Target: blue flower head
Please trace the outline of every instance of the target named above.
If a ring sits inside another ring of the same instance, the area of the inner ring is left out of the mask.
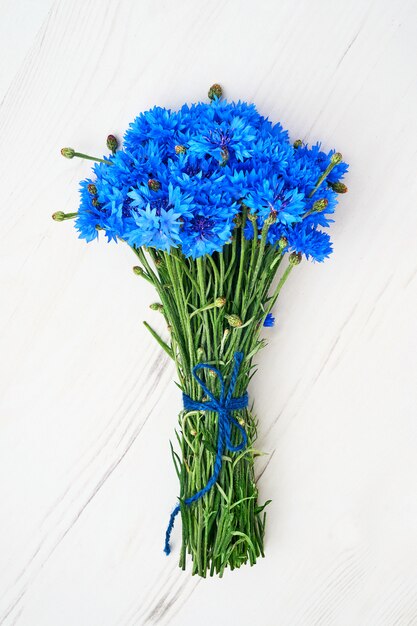
[[[166,188],[161,187],[159,191],[151,191],[148,186],[143,184],[129,192],[128,195],[131,199],[130,206],[130,218],[134,222],[125,236],[129,244],[137,247],[144,246],[151,246],[163,250],[168,250],[172,247],[177,247],[180,242],[180,229],[184,217],[190,214],[191,197],[183,193],[179,187],[174,187],[170,182]]]
[[[265,327],[273,327],[275,324],[275,317],[270,313],[268,313],[265,318],[263,325]]]
[[[248,194],[244,199],[245,204],[252,209],[252,212],[259,215],[264,221],[272,212],[277,221],[283,224],[291,224],[300,220],[305,210],[304,194],[296,188],[287,187],[284,180],[276,175],[273,175],[271,179],[262,181],[258,188]]]
[[[268,218],[273,218],[266,239],[268,245],[275,246],[283,235],[289,240],[285,251],[297,251],[316,261],[323,261],[332,251],[329,236],[324,231],[332,222],[338,196],[332,186],[346,174],[347,164],[332,161],[333,151],[325,152],[318,143],[310,147],[298,141],[294,148],[281,124],[274,124],[259,113],[254,105],[243,102],[230,102],[215,97],[210,104],[200,103],[182,106],[177,112],[158,106],[140,114],[129,126],[121,149],[106,158],[108,162],[95,164],[92,177],[81,182],[81,198],[76,224],[79,235],[87,241],[96,239],[101,229],[109,241],[125,240],[132,246],[145,246],[167,251],[178,247],[186,257],[196,258],[221,251],[233,237],[234,219],[244,206],[256,219],[258,237]],[[254,235],[253,223],[247,220],[244,225],[244,236],[251,240]],[[320,199],[320,211],[316,210]]]

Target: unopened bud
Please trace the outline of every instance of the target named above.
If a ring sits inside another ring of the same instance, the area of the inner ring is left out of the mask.
[[[203,348],[201,347],[199,347],[196,352],[197,360],[199,361],[203,360],[203,358],[205,353]]]
[[[348,190],[347,186],[343,183],[341,182],[337,182],[331,183],[333,182],[328,182],[329,187],[334,191],[339,194],[343,194],[347,192]]]
[[[76,218],[78,216],[78,212],[70,213],[65,213],[61,211],[56,212],[52,214],[52,219],[59,222],[67,220]]]
[[[229,155],[229,151],[226,147],[221,150],[221,159],[219,163],[221,167],[224,167],[227,163],[229,159],[230,153]]]
[[[52,214],[52,219],[55,221],[64,221],[65,219],[65,213],[61,211],[58,211]]]
[[[302,258],[302,254],[298,252],[292,252],[289,256],[289,263],[292,265],[297,265],[301,263]]]
[[[233,222],[234,222],[235,227],[238,228],[242,225],[242,218],[240,214],[237,214],[234,218]]]
[[[163,305],[160,303],[152,303],[149,308],[154,311],[157,311],[162,312],[163,308]]]
[[[325,198],[321,198],[323,199],[320,199],[313,203],[312,212],[322,212],[328,205],[328,200]]]
[[[279,239],[278,244],[278,246],[280,250],[284,250],[287,247],[288,243],[288,239],[284,236],[283,236]]]
[[[160,182],[155,179],[149,179],[148,182],[148,187],[153,191],[157,191],[159,190],[161,186]]]
[[[66,147],[61,149],[61,154],[66,158],[71,159],[73,158],[75,154],[75,150],[72,148]]]
[[[197,431],[194,429],[190,429],[190,434],[195,437],[197,435]]]
[[[97,198],[95,197],[94,197],[91,202],[94,207],[96,207],[100,205],[100,204]]]
[[[342,154],[338,152],[337,152],[332,155],[330,160],[331,164],[335,165],[341,162],[343,157],[342,158]]]
[[[108,149],[109,149],[114,155],[118,147],[118,141],[116,137],[113,135],[111,134],[107,136],[107,141],[106,141]]]
[[[221,98],[223,92],[221,86],[218,84],[213,84],[210,88],[208,92],[208,97],[210,100],[214,100],[216,98]]]
[[[293,145],[294,149],[297,149],[302,146],[302,140],[299,139],[295,141]]]
[[[182,154],[186,153],[187,150],[185,146],[183,145],[175,145],[175,153],[178,154]]]
[[[87,188],[88,192],[93,195],[97,194],[97,189],[95,185],[91,183],[87,186]]]
[[[241,327],[243,323],[239,316],[235,314],[231,314],[225,316],[230,326],[235,328],[240,327]]]
[[[242,417],[238,417],[238,420],[237,420],[240,425],[240,426],[245,427],[246,425],[245,421],[244,420]]]
[[[215,301],[215,306],[218,308],[222,308],[226,303],[226,298],[224,297],[217,297]]]
[[[270,212],[269,216],[266,219],[264,223],[269,226],[276,222],[277,216],[277,211],[274,209],[273,208]]]
[[[133,269],[133,271],[136,275],[141,276],[145,276],[145,273],[142,267],[138,266],[134,266]]]

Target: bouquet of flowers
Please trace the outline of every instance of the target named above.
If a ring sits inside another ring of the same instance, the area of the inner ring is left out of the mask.
[[[184,405],[179,417],[178,449],[171,448],[179,483],[179,497],[168,523],[164,551],[170,553],[170,537],[176,515],[182,514],[182,545],[179,559],[180,567],[185,569],[187,556],[191,556],[193,574],[222,576],[226,567],[233,569],[264,555],[265,503],[259,504],[254,468],[257,422],[248,403],[247,386],[254,373],[254,356],[266,345],[262,328],[274,326],[273,309],[287,278],[304,257],[321,263],[333,250],[325,229],[330,225],[339,194],[348,190],[341,180],[348,169],[339,152],[323,152],[318,144],[309,147],[300,140],[290,143],[287,132],[258,113],[253,104],[223,100],[221,87],[216,84],[209,89],[209,102],[182,106],[179,112],[157,107],[140,114],[127,129],[121,150],[113,134],[106,139],[109,153],[99,159],[65,147],[61,152],[67,158],[79,157],[95,161],[91,177],[81,182],[81,201],[77,213],[54,212],[55,221],[73,219],[80,238],[90,242],[103,232],[108,241],[122,241],[129,245],[138,259],[133,272],[154,286],[160,300],[149,307],[163,316],[167,325],[166,337],[162,337],[146,322],[146,328],[175,363]]]

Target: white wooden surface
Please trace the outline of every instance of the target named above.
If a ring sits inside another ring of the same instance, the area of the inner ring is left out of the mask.
[[[324,0],[213,0],[139,1],[133,0],[0,0],[0,99],[1,242],[0,587],[0,624],[26,626],[126,626],[136,624],[278,626],[406,626],[417,623],[417,508],[416,325],[417,5],[416,1]],[[175,552],[169,559],[162,552],[163,533],[178,490],[168,447],[180,405],[173,368],[140,324],[144,318],[157,325],[157,315],[147,309],[155,296],[130,270],[135,261],[127,246],[79,243],[70,223],[54,224],[49,217],[54,210],[72,211],[77,207],[77,181],[88,173],[89,164],[61,159],[59,149],[66,144],[90,152],[100,151],[109,132],[121,135],[134,115],[156,103],[170,107],[205,97],[208,86],[217,80],[225,87],[228,98],[255,100],[261,111],[289,127],[293,137],[338,148],[351,164],[348,195],[343,197],[333,230],[335,253],[326,265],[302,264],[286,288],[277,310],[278,326],[269,332],[270,344],[259,359],[260,371],[251,388],[260,420],[259,447],[269,453],[259,463],[261,497],[274,499],[269,509],[266,558],[256,566],[203,582],[177,570],[179,529],[174,530]]]

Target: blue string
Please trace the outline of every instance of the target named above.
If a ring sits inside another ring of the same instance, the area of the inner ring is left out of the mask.
[[[212,475],[205,486],[199,491],[183,501],[186,505],[190,505],[203,497],[217,482],[221,468],[223,451],[225,447],[232,452],[239,452],[247,446],[247,435],[242,426],[232,417],[231,412],[236,410],[245,408],[248,404],[248,393],[238,398],[232,398],[240,367],[244,356],[242,352],[235,352],[234,357],[235,365],[230,380],[227,395],[225,395],[225,383],[221,372],[215,367],[205,363],[201,363],[195,366],[192,372],[193,376],[210,400],[206,402],[195,401],[183,393],[183,400],[184,408],[188,410],[211,411],[218,413],[218,432],[216,456]],[[198,371],[204,369],[214,371],[220,381],[220,395],[217,399],[198,375]],[[180,504],[177,504],[171,514],[165,537],[164,553],[170,555],[170,538],[175,519],[180,510]],[[231,443],[231,434],[232,424],[239,430],[241,437],[241,442],[235,446]]]

